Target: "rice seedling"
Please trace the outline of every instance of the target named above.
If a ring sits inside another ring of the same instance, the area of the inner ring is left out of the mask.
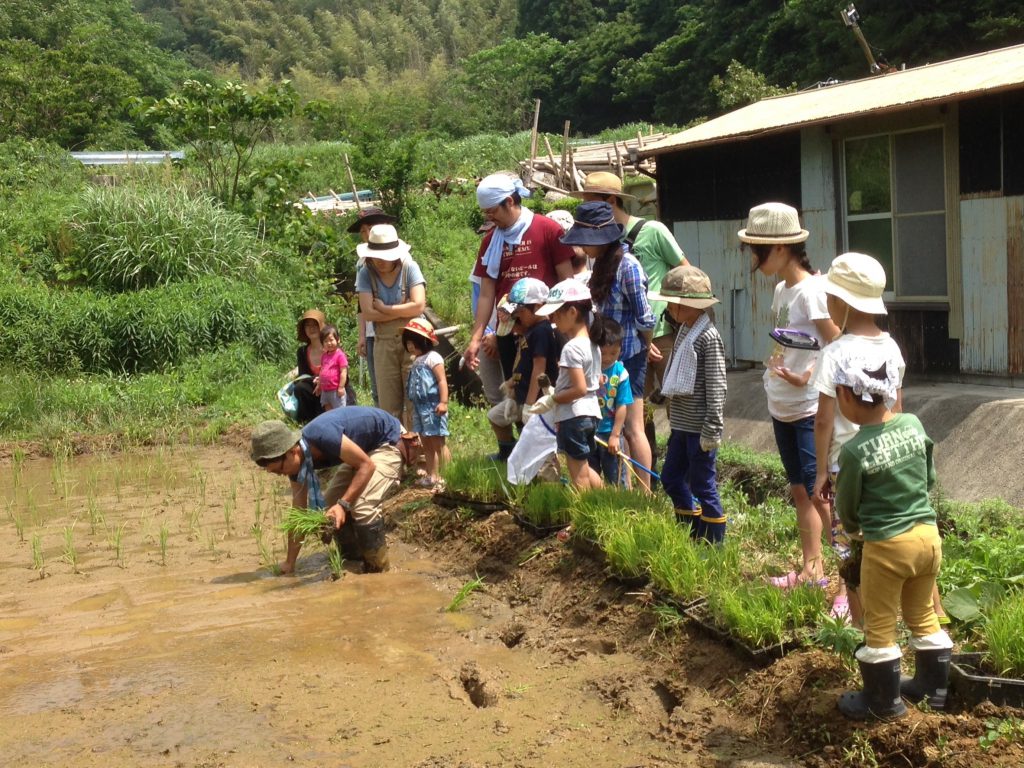
[[[196,470],[193,474],[193,484],[199,494],[200,500],[200,504],[205,507],[206,503],[207,475],[201,470]]]
[[[332,580],[338,580],[342,577],[343,573],[344,558],[338,545],[336,540],[332,540],[331,544],[327,546],[327,551]]]
[[[460,610],[462,606],[471,594],[483,588],[484,579],[477,574],[475,578],[465,583],[455,595],[445,609],[446,612],[454,612]]]
[[[1024,623],[1024,592],[1014,591],[1009,594],[992,609],[984,621],[981,632],[981,637],[985,647],[985,660],[987,665],[998,674],[1002,676],[1024,679],[1024,634],[1020,631]]]
[[[190,510],[189,517],[189,525],[188,529],[190,537],[194,537],[198,535],[200,527],[199,523],[202,510],[201,506],[195,506]]]
[[[759,582],[742,583],[719,581],[711,590],[708,596],[708,609],[714,622],[752,647],[756,648],[774,645],[794,637],[795,630],[804,630],[825,611],[825,595],[821,589],[803,588],[784,591]]]
[[[657,603],[652,608],[656,621],[656,630],[665,633],[680,628],[685,622],[685,618],[675,607],[661,603]]]
[[[207,550],[211,553],[215,553],[217,550],[217,535],[212,525],[207,528],[205,537]]]
[[[573,492],[564,485],[549,483],[541,483],[529,486],[520,505],[524,517],[530,522],[538,526],[547,526],[568,524],[570,520],[570,510],[574,496]]]
[[[655,587],[683,602],[691,602],[706,596],[709,580],[709,560],[700,556],[699,545],[691,540],[688,531],[677,525],[675,535],[666,535],[660,544],[645,554],[646,568]]]
[[[73,573],[77,573],[78,554],[74,542],[74,525],[64,527],[63,531],[64,543],[64,548],[62,554],[62,560],[70,565]]]
[[[302,540],[311,535],[318,536],[330,523],[324,511],[296,508],[289,509],[279,526],[280,530],[295,540]]]
[[[89,517],[90,529],[90,534],[95,535],[97,526],[105,523],[104,517],[99,508],[97,500],[91,493],[87,499],[87,508]]]
[[[445,466],[442,473],[446,489],[451,494],[481,502],[498,502],[504,500],[508,494],[504,463],[497,463],[485,458],[466,458],[454,459]]]
[[[25,522],[23,517],[20,512],[9,509],[9,514],[15,526],[19,542],[25,542]]]
[[[234,508],[234,501],[230,498],[224,500],[223,511],[226,536],[231,536],[232,519]]]
[[[604,552],[609,566],[614,573],[620,577],[630,579],[639,578],[645,575],[645,558],[636,535],[635,527],[629,520],[620,525],[609,526],[599,533],[599,542]]]
[[[270,569],[276,576],[279,572],[278,559],[277,554],[275,542],[272,542],[269,548],[264,539],[264,532],[261,524],[255,523],[252,527],[251,531],[255,539],[260,559],[261,566]]]
[[[169,534],[168,528],[165,522],[162,522],[159,532],[159,545],[161,557],[161,565],[166,567],[167,561],[167,554]]]
[[[40,578],[45,577],[45,566],[41,542],[41,534],[33,534],[31,542],[32,562],[32,568],[40,572]]]
[[[114,554],[114,560],[117,565],[122,568],[127,568],[127,563],[126,554],[124,548],[124,532],[127,526],[127,520],[119,525],[108,529],[109,537],[108,541],[110,548]]]

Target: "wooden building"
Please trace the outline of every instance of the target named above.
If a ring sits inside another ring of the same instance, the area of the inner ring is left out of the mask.
[[[903,348],[910,370],[949,379],[1008,384],[1024,382],[1024,48],[1014,47],[763,100],[644,147],[640,154],[657,158],[660,219],[670,226],[690,259],[709,274],[722,303],[716,319],[734,363],[758,363],[768,351],[772,282],[751,272],[749,252],[741,252],[737,234],[751,206],[774,199],[795,206],[810,233],[807,250],[815,267],[825,271],[834,255],[846,251],[867,252],[886,265],[889,329]]]

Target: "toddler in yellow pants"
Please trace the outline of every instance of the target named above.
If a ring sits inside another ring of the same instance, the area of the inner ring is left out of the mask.
[[[863,690],[842,694],[838,705],[843,714],[854,719],[901,717],[906,711],[901,696],[916,701],[927,699],[933,709],[944,709],[952,642],[940,626],[931,598],[941,561],[941,543],[928,493],[935,481],[931,442],[916,416],[890,411],[895,401],[899,374],[886,363],[853,356],[841,361],[836,374],[836,402],[842,414],[861,429],[841,448],[835,504],[847,532],[864,539],[860,593],[863,605],[866,642],[855,654],[864,680]],[[916,654],[915,677],[900,679],[901,652],[896,643],[897,614],[900,609],[912,636],[909,644]]]

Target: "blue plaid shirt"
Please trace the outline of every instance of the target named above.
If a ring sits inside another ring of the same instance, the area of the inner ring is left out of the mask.
[[[643,349],[638,330],[653,330],[656,320],[647,298],[648,282],[640,264],[634,256],[625,252],[619,265],[615,280],[607,298],[597,309],[600,314],[615,320],[622,326],[624,334],[620,359],[625,361],[639,353]]]

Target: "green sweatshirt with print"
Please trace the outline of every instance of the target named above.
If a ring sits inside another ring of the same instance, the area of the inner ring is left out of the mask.
[[[929,499],[928,492],[936,481],[932,454],[933,444],[916,416],[909,414],[898,414],[881,425],[863,426],[841,449],[835,502],[838,514],[846,530],[851,533],[861,532],[865,541],[882,541],[906,532],[919,523],[936,524],[936,516]]]

